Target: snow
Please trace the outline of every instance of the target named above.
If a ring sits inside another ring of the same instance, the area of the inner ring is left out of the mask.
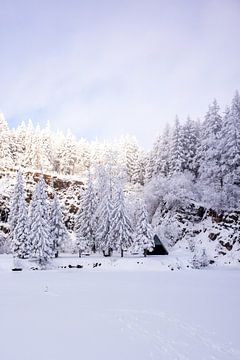
[[[167,264],[171,262],[169,256],[116,258],[84,257],[80,259],[73,255],[66,255],[54,260],[55,268],[51,270],[12,272],[12,257],[8,255],[0,255],[0,318],[1,360],[43,360],[58,360],[79,359],[94,360],[127,359],[146,360],[150,359],[159,360],[240,360],[239,334],[240,330],[239,290],[240,274],[239,268],[231,266],[223,268],[212,267],[206,270],[161,271],[169,269]],[[56,266],[82,263],[83,269],[61,269]],[[92,267],[95,262],[100,262],[102,266]]]

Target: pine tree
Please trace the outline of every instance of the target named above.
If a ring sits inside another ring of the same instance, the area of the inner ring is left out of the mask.
[[[117,190],[116,197],[113,207],[112,216],[112,220],[110,230],[110,238],[111,248],[121,251],[121,257],[123,257],[123,251],[128,249],[132,243],[132,225],[130,217],[128,213],[127,207],[125,202],[123,190],[121,185],[119,185]]]
[[[121,140],[122,141],[121,146],[122,157],[125,159],[123,161],[125,164],[129,182],[135,183],[139,182],[138,166],[139,152],[139,147],[137,143],[136,139],[137,138],[128,136]]]
[[[8,220],[10,228],[10,240],[14,239],[13,238],[15,229],[18,222],[18,220],[20,213],[20,207],[22,200],[24,196],[24,184],[22,174],[20,170],[19,170],[16,177],[16,182],[13,193],[10,206],[10,212]]]
[[[224,183],[234,185],[232,184],[240,185],[240,122],[240,97],[237,91],[232,102],[231,108],[226,110],[225,115],[223,119],[223,126],[221,132],[221,140],[219,145],[221,153],[221,161],[222,171],[224,179]]]
[[[151,180],[154,174],[155,162],[155,158],[154,149],[148,153],[146,157],[146,166],[144,182],[147,183]]]
[[[81,256],[81,252],[85,250],[92,250],[95,252],[97,247],[96,243],[95,234],[95,227],[94,220],[95,222],[96,202],[96,197],[91,178],[90,173],[89,174],[87,186],[85,191],[82,196],[81,200],[80,209],[76,217],[75,227],[76,237],[77,246],[79,251],[79,256]]]
[[[12,151],[11,153],[11,139],[10,134],[7,123],[2,113],[0,113],[0,166],[4,168],[11,168],[14,164]]]
[[[74,137],[70,131],[68,130],[66,137],[64,137],[58,151],[58,156],[60,164],[60,172],[66,175],[72,175],[75,173],[75,169],[77,157],[77,145]]]
[[[107,252],[111,256],[112,248],[111,235],[110,231],[112,222],[112,212],[113,208],[112,199],[112,179],[103,168],[101,171],[103,175],[104,182],[100,181],[99,188],[100,192],[97,193],[98,199],[98,204],[97,209],[95,215],[96,226],[95,230],[97,247],[100,250],[105,254]]]
[[[183,129],[179,122],[178,118],[176,118],[174,126],[172,133],[170,149],[170,162],[169,160],[170,166],[170,174],[178,173],[183,171],[184,169],[185,158],[184,153],[184,144]]]
[[[55,255],[55,257],[58,257],[59,251],[64,249],[64,245],[65,245],[70,241],[68,232],[64,223],[62,213],[61,207],[59,201],[59,200],[56,194],[54,194],[54,197],[51,205],[50,212],[50,232],[52,240],[52,246],[53,252]]]
[[[137,222],[135,231],[134,235],[134,239],[133,250],[139,252],[139,251],[143,252],[144,256],[146,256],[147,250],[151,251],[154,247],[153,232],[152,226],[149,224],[148,219],[147,211],[145,205],[141,204],[137,212]]]
[[[191,172],[195,175],[197,175],[197,168],[196,161],[197,149],[199,148],[200,144],[199,134],[198,129],[197,123],[193,121],[188,117],[186,124],[183,127],[183,135],[184,139],[183,143],[184,151],[184,158],[183,169]]]
[[[29,120],[27,125],[26,132],[26,149],[25,154],[23,160],[24,166],[25,166],[32,169],[42,170],[42,149],[43,151],[42,145],[41,132],[39,124],[36,127],[36,129],[34,129],[33,125],[31,120]]]
[[[168,125],[167,125],[165,129],[163,134],[158,136],[153,147],[152,154],[152,163],[153,161],[152,170],[152,176],[158,176],[156,175],[166,176],[169,174],[170,168],[170,144],[171,146],[170,129]]]
[[[220,110],[216,100],[215,99],[211,105],[210,105],[201,129],[201,134],[200,159],[199,176],[201,180],[204,184],[214,184],[218,189],[222,187],[222,180],[221,157],[221,150],[219,146],[220,140],[219,142],[221,132],[222,124],[222,119],[219,113]]]
[[[42,130],[40,135],[41,149],[41,168],[45,170],[49,171],[53,170],[55,158],[53,146],[52,139],[49,122],[48,121],[46,128]]]
[[[16,165],[18,166],[22,166],[24,163],[24,156],[26,149],[26,126],[25,122],[21,122],[21,123],[17,128],[15,132],[15,137],[16,155]]]
[[[22,193],[20,198],[19,196],[19,211],[17,219],[17,223],[14,230],[13,237],[13,244],[12,248],[13,252],[13,256],[16,258],[24,259],[28,257],[29,255],[30,248],[29,243],[29,225],[28,212],[26,202],[23,194]]]
[[[41,176],[39,181],[36,186],[34,192],[30,210],[30,235],[31,253],[31,257],[38,261],[40,266],[44,266],[48,263],[50,258],[52,255],[52,249],[53,245],[50,230],[47,200],[46,187],[45,182],[43,176]]]

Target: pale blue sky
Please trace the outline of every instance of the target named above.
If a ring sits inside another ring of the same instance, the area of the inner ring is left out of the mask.
[[[167,121],[172,123],[177,113],[182,120],[189,115],[194,118],[203,116],[209,103],[215,96],[223,107],[229,103],[236,89],[240,89],[240,0],[234,0],[120,0],[77,0],[17,0],[0,0],[0,44],[1,48],[0,63],[0,107],[11,126],[30,117],[34,122],[45,123],[49,120],[54,128],[65,129],[69,127],[75,134],[92,139],[110,139],[128,133],[135,135],[144,146],[150,145],[156,133],[162,130]]]

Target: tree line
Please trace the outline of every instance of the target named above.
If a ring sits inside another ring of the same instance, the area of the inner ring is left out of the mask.
[[[147,212],[144,203],[139,203],[137,211],[137,218],[135,222],[125,198],[122,180],[114,181],[106,169],[102,168],[95,186],[89,173],[86,187],[81,196],[80,207],[75,218],[74,238],[72,240],[65,225],[57,194],[53,193],[53,200],[49,199],[43,174],[40,178],[35,187],[30,204],[26,203],[23,177],[22,172],[18,171],[14,190],[12,198],[9,219],[10,231],[9,238],[14,258],[19,259],[31,259],[37,261],[41,267],[46,265],[52,257],[57,257],[59,252],[69,250],[78,251],[80,256],[84,253],[101,252],[105,255],[111,255],[112,251],[118,251],[122,257],[125,251],[130,250],[146,255],[147,250],[151,251],[154,247],[153,230],[149,222]]]

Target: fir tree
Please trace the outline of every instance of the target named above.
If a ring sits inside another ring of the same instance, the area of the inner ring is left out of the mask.
[[[233,184],[240,185],[240,122],[240,97],[237,91],[233,99],[231,108],[226,110],[225,115],[223,118],[223,126],[221,132],[221,140],[219,145],[221,153],[221,163],[224,182],[233,185]]]
[[[219,141],[221,132],[222,124],[222,119],[219,113],[220,110],[216,100],[210,105],[204,121],[202,125],[201,134],[200,159],[199,175],[204,184],[214,184],[218,189],[222,187],[222,172],[220,160],[221,160],[221,150],[219,146]]]
[[[29,243],[29,225],[28,212],[26,203],[23,193],[19,199],[19,211],[17,219],[17,223],[14,230],[13,237],[13,244],[12,248],[13,252],[13,256],[16,258],[24,259],[28,257],[29,255],[30,248]]]
[[[111,247],[116,249],[121,251],[121,257],[123,257],[123,251],[128,249],[132,243],[132,225],[130,217],[128,213],[124,197],[123,189],[119,184],[117,191],[116,197],[113,208],[112,215],[112,219],[110,231],[111,243]]]
[[[98,205],[95,216],[96,224],[96,238],[97,246],[105,255],[106,251],[110,256],[112,250],[112,246],[111,235],[110,231],[112,222],[112,212],[113,208],[112,199],[112,181],[110,177],[105,172],[104,176],[105,182],[101,184],[102,193],[98,193],[99,200]]]
[[[137,222],[135,231],[134,236],[134,242],[133,247],[134,251],[140,252],[144,252],[143,253],[145,257],[147,253],[147,250],[151,251],[154,247],[153,232],[152,226],[150,225],[148,221],[148,217],[146,207],[142,204],[140,204],[140,206],[137,212]]]
[[[22,174],[20,170],[19,170],[16,177],[16,182],[13,193],[10,206],[10,212],[9,216],[8,221],[10,228],[10,239],[12,240],[16,226],[18,222],[20,211],[20,207],[22,200],[24,196],[24,184]]]
[[[54,194],[54,197],[51,205],[50,212],[50,232],[52,240],[52,246],[53,252],[55,255],[55,257],[58,257],[59,251],[64,249],[64,245],[65,245],[70,241],[68,232],[64,223],[61,209],[60,205],[59,200],[56,194]]]
[[[197,123],[193,121],[188,117],[186,124],[183,126],[184,148],[184,156],[183,169],[191,172],[195,175],[197,175],[197,166],[196,161],[197,149],[199,148],[200,144],[199,134],[198,129]]]
[[[183,171],[184,169],[185,158],[184,149],[184,144],[183,129],[179,122],[178,118],[176,118],[174,126],[172,133],[170,149],[170,162],[169,160],[170,166],[170,174],[178,173]]]
[[[31,253],[31,257],[37,261],[38,261],[39,265],[44,266],[48,263],[50,258],[52,255],[52,247],[53,247],[50,229],[48,210],[47,201],[46,187],[45,182],[43,176],[41,176],[40,179],[35,188],[31,205],[30,214],[30,235]]]
[[[79,250],[79,256],[81,256],[81,252],[85,250],[90,250],[96,251],[95,227],[94,220],[95,220],[96,202],[96,197],[91,178],[90,173],[89,174],[87,186],[85,191],[82,196],[81,200],[80,209],[77,215],[75,224],[76,240],[77,246]]]
[[[13,156],[11,149],[11,139],[10,134],[7,123],[2,113],[0,113],[0,166],[4,168],[10,168],[14,165]]]

